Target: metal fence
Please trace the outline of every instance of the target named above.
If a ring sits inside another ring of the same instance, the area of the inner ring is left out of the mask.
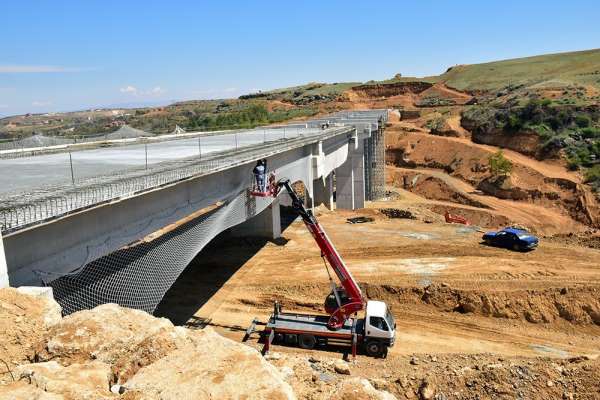
[[[49,194],[25,204],[17,204],[0,209],[0,230],[3,234],[10,233],[41,222],[50,220],[100,204],[124,198],[193,177],[211,173],[268,156],[351,131],[352,127],[342,127],[325,130],[320,135],[302,136],[273,142],[269,142],[265,145],[245,147],[233,152],[229,149],[226,154],[215,154],[209,159],[201,161],[197,159],[172,162],[167,165],[161,166],[162,170],[144,171],[137,171],[137,176],[131,176],[111,181],[96,179],[90,179],[79,183],[83,186],[68,188],[58,195]]]
[[[0,142],[0,151],[7,150],[22,150],[34,148],[39,148],[55,146],[60,146],[111,140],[126,139],[145,137],[152,137],[154,134],[126,126],[124,126],[114,132],[97,135],[77,137],[48,136],[40,134],[36,134],[28,137]]]

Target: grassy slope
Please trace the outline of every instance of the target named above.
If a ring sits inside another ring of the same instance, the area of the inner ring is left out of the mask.
[[[362,84],[359,82],[344,82],[342,83],[308,83],[308,84],[284,88],[261,92],[261,95],[266,98],[291,102],[298,102],[303,99],[318,95],[325,96],[333,98],[340,95],[345,91],[350,89],[354,86]]]
[[[439,82],[444,83],[453,88],[466,91],[495,91],[511,85],[521,84],[543,88],[560,88],[570,86],[592,85],[600,89],[600,49],[543,55],[477,64],[455,66],[441,75],[422,78],[406,77],[381,81],[371,81],[364,84],[388,84],[400,82],[416,81]],[[280,94],[289,93],[297,90],[312,94],[335,93],[349,89],[360,83],[339,83],[337,84],[324,84],[317,89],[307,90],[311,84],[290,88],[276,90],[269,92]]]
[[[524,84],[528,86],[561,87],[572,85],[589,85],[600,87],[600,49],[583,51],[544,55],[471,65],[462,65],[454,67],[445,73],[436,77],[430,77],[425,79],[443,83],[460,90],[497,90],[512,84]]]

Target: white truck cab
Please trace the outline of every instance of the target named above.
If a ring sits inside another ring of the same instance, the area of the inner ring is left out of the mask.
[[[395,334],[396,324],[393,316],[391,312],[388,308],[385,302],[379,301],[369,300],[366,307],[364,327],[364,335],[365,351],[370,355],[379,355],[385,352],[387,348],[393,346],[395,339]]]

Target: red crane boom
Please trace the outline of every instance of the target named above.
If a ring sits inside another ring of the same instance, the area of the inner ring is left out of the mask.
[[[321,251],[322,257],[324,257],[332,268],[340,281],[341,287],[332,282],[332,291],[325,301],[325,311],[331,315],[327,325],[331,329],[336,330],[342,327],[347,319],[360,310],[364,309],[366,301],[359,286],[356,282],[323,229],[311,211],[306,209],[303,203],[294,191],[290,184],[289,180],[278,183],[279,187],[285,187],[292,200],[292,205],[295,211],[302,217],[303,221],[315,240]]]

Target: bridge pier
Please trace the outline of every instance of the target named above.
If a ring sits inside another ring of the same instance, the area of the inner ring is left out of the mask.
[[[314,199],[314,204],[318,206],[318,205],[323,204],[330,210],[334,210],[334,201],[333,196],[334,192],[333,181],[333,173],[331,173],[323,179],[318,179],[313,181]]]
[[[7,264],[6,260],[1,231],[0,233],[0,288],[7,287],[9,286],[8,271]]]
[[[361,139],[355,137],[352,141],[348,153],[348,158],[341,166],[336,169],[336,206],[340,209],[348,209],[352,210],[360,208],[364,208],[365,200],[364,160],[364,146]]]
[[[279,199],[275,198],[271,204],[261,212],[255,216],[239,225],[232,227],[230,231],[232,236],[237,237],[259,237],[271,240],[277,239],[281,237],[281,227],[280,206]]]

